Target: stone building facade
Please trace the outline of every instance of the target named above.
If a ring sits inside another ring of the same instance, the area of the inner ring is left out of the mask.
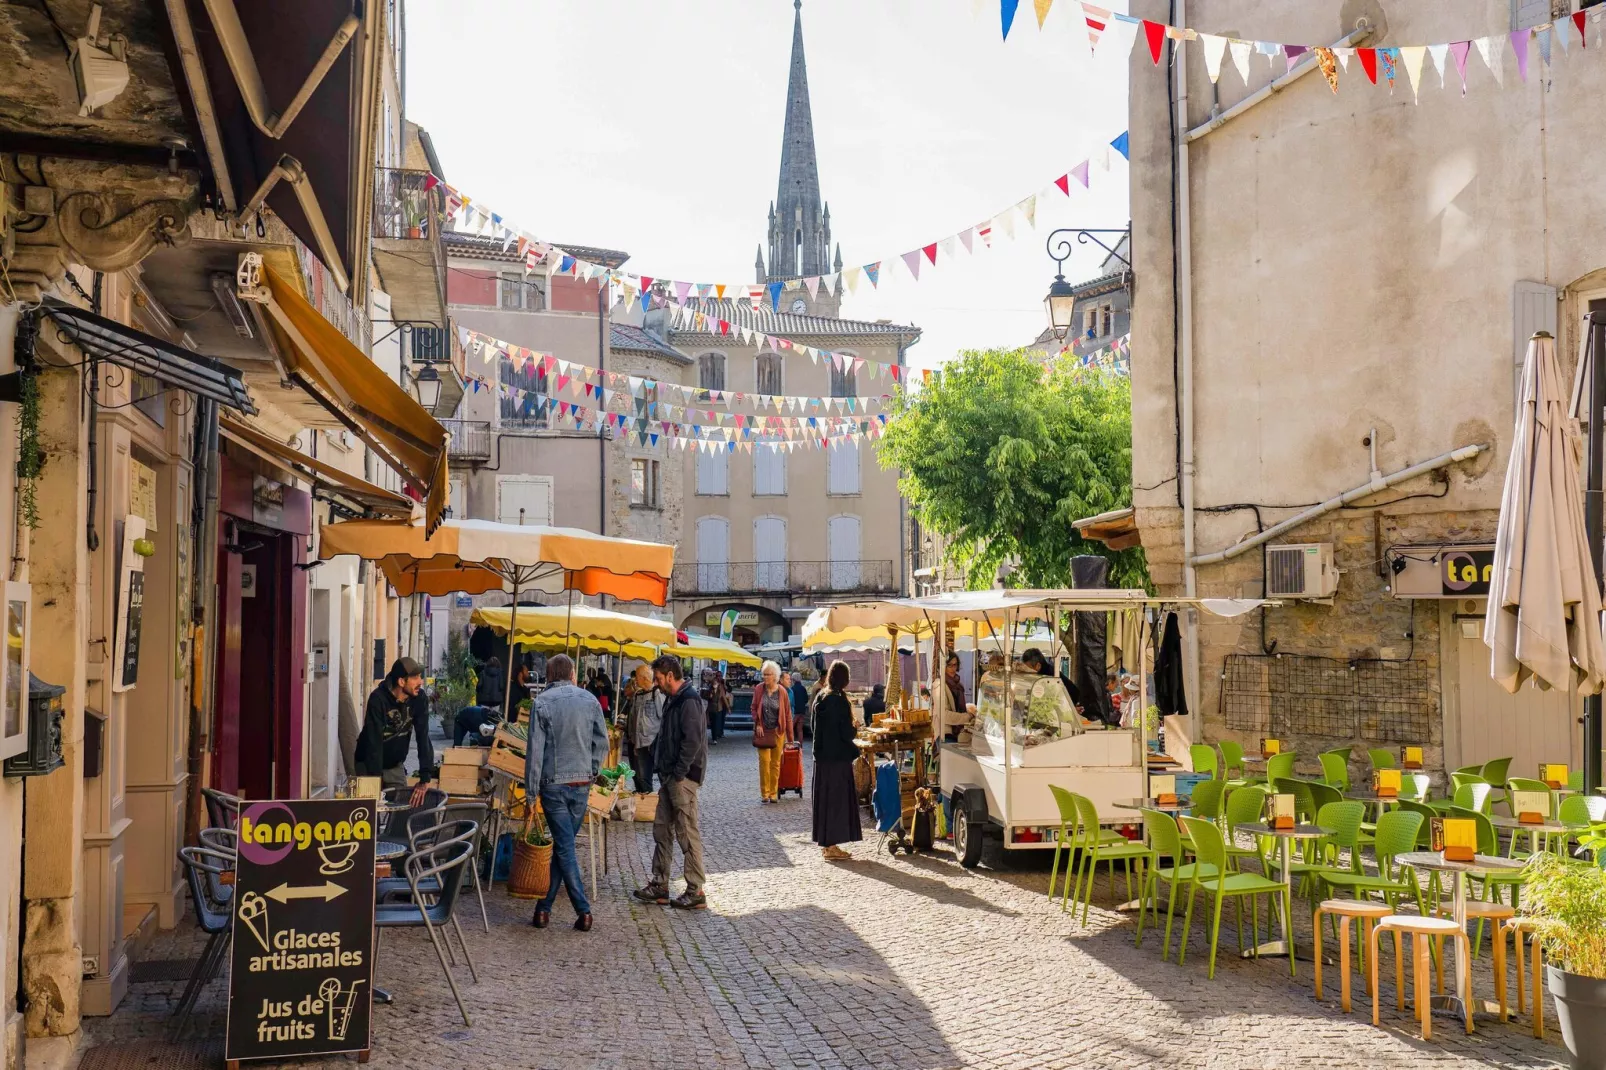
[[[1566,371],[1578,353],[1580,315],[1606,294],[1597,140],[1586,135],[1606,70],[1577,49],[1534,64],[1527,81],[1469,69],[1470,94],[1425,73],[1418,98],[1370,85],[1352,64],[1334,95],[1320,75],[1295,79],[1277,94],[1234,109],[1281,70],[1255,65],[1247,88],[1229,65],[1213,87],[1196,44],[1185,46],[1185,105],[1173,139],[1167,84],[1140,48],[1134,55],[1130,97],[1133,294],[1132,319],[1135,518],[1160,593],[1258,597],[1269,590],[1265,551],[1283,544],[1331,546],[1338,587],[1325,601],[1283,597],[1281,605],[1231,620],[1201,617],[1190,656],[1194,740],[1284,738],[1312,773],[1318,750],[1352,745],[1352,775],[1365,775],[1364,748],[1426,744],[1435,772],[1509,755],[1525,771],[1541,760],[1581,763],[1575,696],[1526,688],[1510,697],[1490,683],[1480,627],[1485,600],[1438,580],[1449,555],[1478,553],[1493,540],[1514,417],[1514,381],[1531,334],[1551,330]],[[1273,10],[1244,0],[1204,0],[1186,6],[1191,28],[1282,41],[1350,41],[1372,47],[1457,39],[1536,24],[1535,5],[1332,2]],[[1244,551],[1244,541],[1357,487],[1369,492]],[[1132,14],[1164,22],[1166,4],[1142,0]],[[1393,474],[1438,459],[1429,471],[1402,481]],[[1569,226],[1553,223],[1565,203]]]

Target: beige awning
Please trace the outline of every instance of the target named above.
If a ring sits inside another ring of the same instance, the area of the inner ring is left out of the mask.
[[[365,511],[390,518],[411,519],[417,511],[421,516],[421,505],[406,496],[379,486],[302,452],[263,433],[243,421],[225,414],[219,424],[219,434],[245,449],[311,482],[315,488],[355,503]]]

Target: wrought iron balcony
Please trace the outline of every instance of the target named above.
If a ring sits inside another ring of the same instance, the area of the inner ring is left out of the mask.
[[[674,566],[672,581],[673,594],[679,598],[707,595],[777,595],[867,593],[895,593],[897,589],[892,560],[850,560],[846,561],[785,561],[765,562],[685,563]]]
[[[490,422],[458,419],[442,419],[441,423],[451,436],[448,453],[449,462],[465,462],[486,461],[490,460],[493,435]]]
[[[423,170],[377,169],[373,205],[373,256],[385,291],[391,296],[391,316],[397,321],[427,321],[441,326],[446,323],[446,259],[441,238],[445,217],[443,189]]]

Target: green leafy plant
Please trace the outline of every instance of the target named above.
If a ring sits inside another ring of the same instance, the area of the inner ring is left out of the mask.
[[[41,523],[37,502],[37,480],[43,469],[44,456],[39,443],[40,405],[37,378],[34,374],[25,373],[20,378],[20,399],[18,425],[18,449],[17,474],[20,481],[18,506],[21,511],[23,520],[30,530],[37,530]]]
[[[1001,563],[1014,562],[1011,586],[1069,587],[1071,557],[1089,553],[1109,558],[1112,586],[1147,587],[1148,579],[1142,548],[1113,551],[1101,543],[1082,539],[1072,522],[1132,504],[1131,386],[1128,378],[1063,362],[1045,366],[1041,354],[1030,350],[989,350],[964,352],[917,394],[898,394],[878,455],[883,466],[900,470],[900,487],[925,526],[948,539],[949,560],[965,569],[971,586],[990,586]]]
[[[1548,959],[1569,974],[1606,980],[1606,872],[1598,864],[1576,863],[1556,855],[1546,853],[1535,857],[1528,864],[1529,877],[1524,886],[1524,904],[1537,921],[1537,931]],[[1585,839],[1594,839],[1597,851],[1606,839],[1594,830]]]
[[[436,711],[441,720],[443,729],[448,737],[452,736],[457,712],[474,703],[476,680],[467,643],[458,635],[454,634],[449,637],[445,664],[435,683]]]
[[[553,841],[543,816],[538,814],[532,822],[521,831],[521,839],[526,845],[534,847],[542,847],[551,845]]]

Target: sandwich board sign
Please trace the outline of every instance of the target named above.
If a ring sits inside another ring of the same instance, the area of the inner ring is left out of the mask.
[[[229,1062],[367,1051],[370,1045],[375,887],[375,802],[369,799],[326,800],[275,800],[244,804],[239,817],[239,854],[233,893],[233,931],[225,1055]]]

